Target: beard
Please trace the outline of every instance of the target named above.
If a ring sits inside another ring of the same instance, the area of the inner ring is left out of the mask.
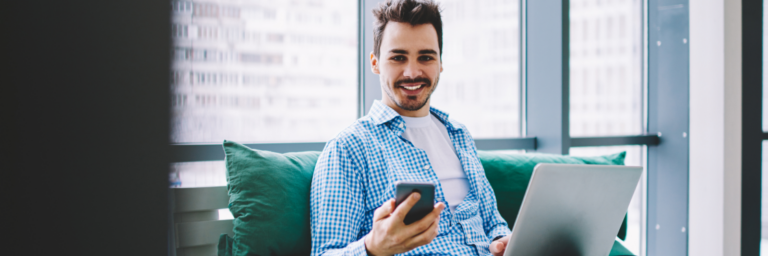
[[[438,76],[434,85],[429,78],[423,77],[419,77],[411,79],[402,79],[395,82],[392,87],[389,88],[385,91],[390,99],[400,108],[407,111],[414,111],[419,110],[424,107],[429,100],[437,85],[437,82],[439,82],[439,76]],[[406,96],[406,100],[401,100],[394,95],[394,89],[399,87],[403,83],[416,83],[418,82],[425,83],[427,88],[423,88],[423,90],[429,90],[426,97],[423,101],[418,101],[418,96]]]

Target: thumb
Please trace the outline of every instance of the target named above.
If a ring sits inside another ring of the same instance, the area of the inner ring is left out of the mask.
[[[494,256],[501,256],[503,255],[505,250],[506,244],[501,241],[497,240],[497,241],[492,242],[489,249]]]

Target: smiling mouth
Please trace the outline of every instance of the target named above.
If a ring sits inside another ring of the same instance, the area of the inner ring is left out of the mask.
[[[407,90],[412,90],[410,91],[416,90],[424,86],[424,84],[418,84],[420,85],[407,86],[403,86],[401,87]]]
[[[431,81],[425,78],[421,77],[420,78],[410,79],[402,79],[395,83],[395,87],[402,88],[402,92],[408,95],[414,96],[421,93],[422,90],[426,88],[431,86],[430,82]]]

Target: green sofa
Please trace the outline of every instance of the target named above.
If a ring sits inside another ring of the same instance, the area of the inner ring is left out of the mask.
[[[219,255],[309,255],[311,244],[309,217],[309,195],[314,167],[320,152],[301,152],[281,154],[267,151],[255,150],[231,141],[225,141],[223,145],[226,157],[229,202],[228,206],[234,217],[233,235],[221,234],[217,247]],[[479,151],[478,155],[498,201],[505,204],[498,204],[500,214],[507,220],[510,226],[514,223],[534,167],[539,163],[594,164],[623,165],[625,153],[595,157],[576,157],[546,154],[514,154],[489,151]],[[626,236],[626,217],[610,253],[613,256],[633,254],[620,243]]]

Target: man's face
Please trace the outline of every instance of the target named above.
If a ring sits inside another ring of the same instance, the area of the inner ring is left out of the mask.
[[[421,110],[428,103],[430,96],[435,89],[439,79],[439,74],[442,70],[437,34],[432,24],[424,24],[413,26],[409,23],[389,22],[385,27],[380,47],[380,55],[378,59],[371,53],[372,72],[380,75],[380,80],[384,96],[382,100],[389,106],[396,106],[402,110],[409,111]]]

